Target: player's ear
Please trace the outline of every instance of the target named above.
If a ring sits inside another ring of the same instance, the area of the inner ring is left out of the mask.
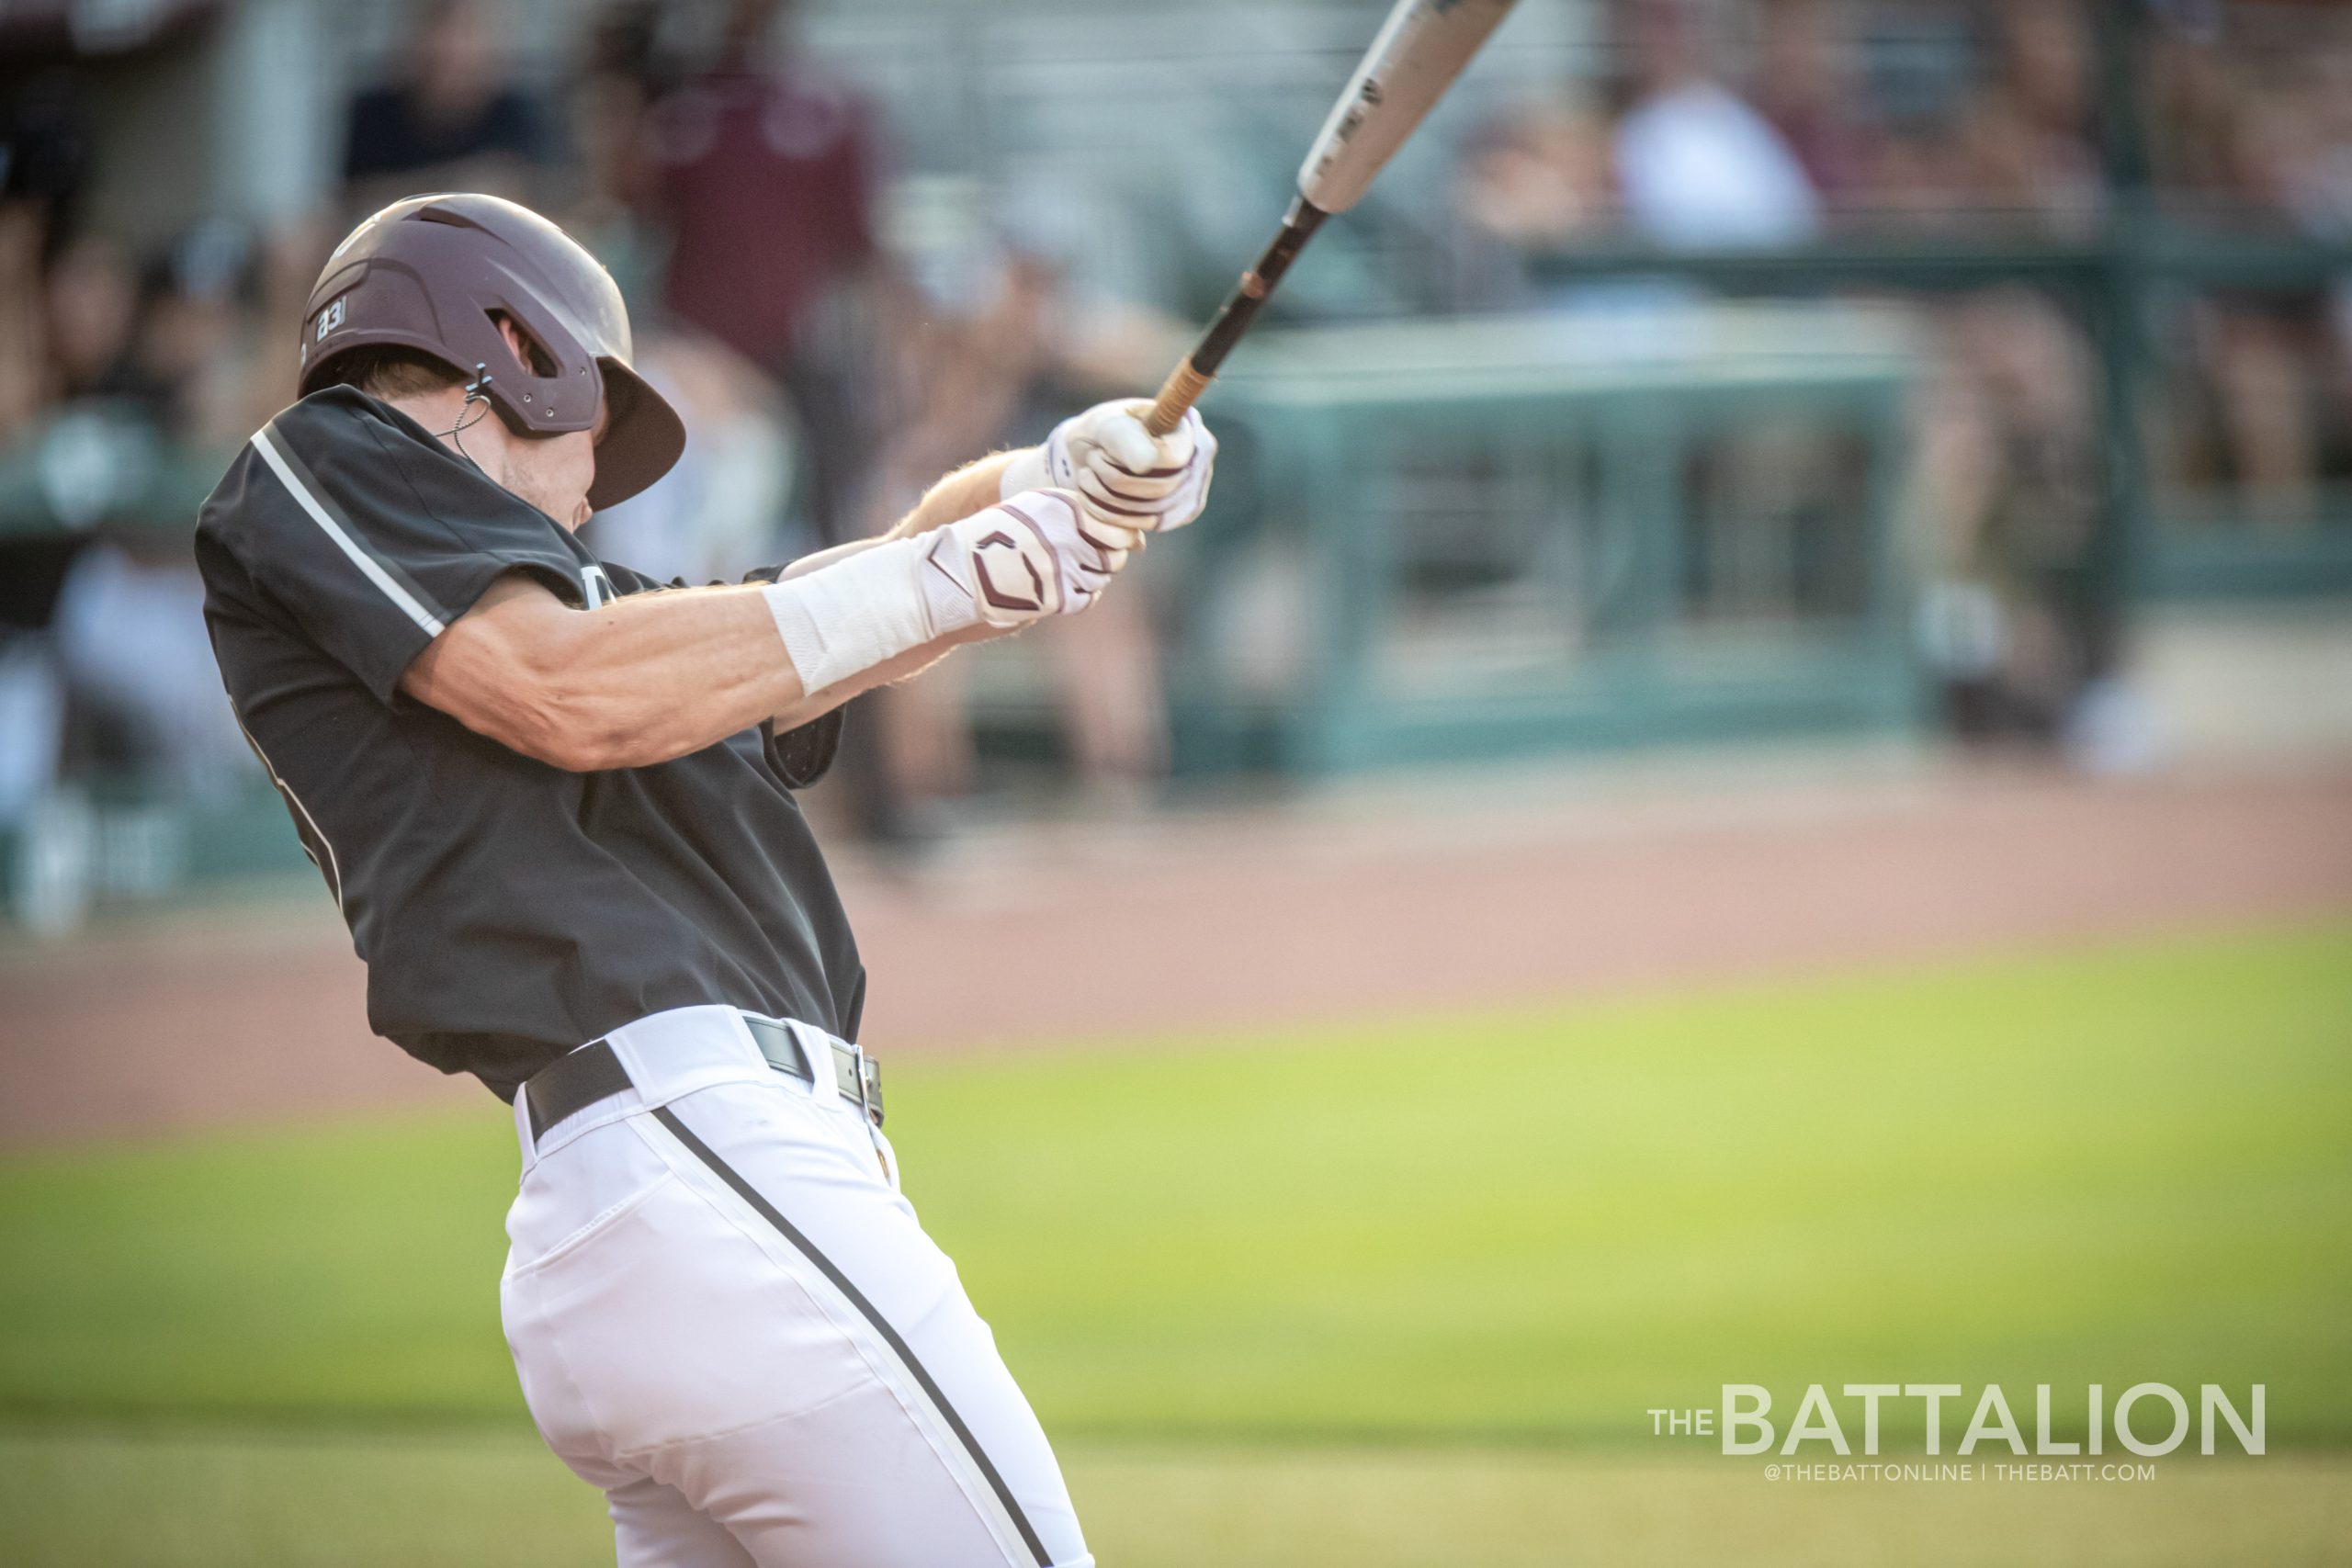
[[[526,367],[534,375],[544,378],[556,374],[556,367],[552,356],[504,310],[493,310],[489,313],[517,363]]]

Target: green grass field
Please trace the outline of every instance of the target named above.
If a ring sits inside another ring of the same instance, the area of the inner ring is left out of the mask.
[[[915,1198],[1069,1458],[1074,1489],[1105,1562],[2352,1562],[2352,927],[2330,926],[1614,1005],[1421,1021],[1218,1043],[896,1063],[891,1122]],[[516,1165],[507,1120],[487,1100],[481,1111],[9,1158],[0,1177],[0,1541],[9,1562],[586,1562],[603,1548],[595,1499],[530,1443],[495,1315],[502,1213]],[[1753,1462],[1649,1438],[1646,1408],[1713,1404],[1719,1384],[1921,1381],[2268,1385],[2271,1456],[2238,1462],[2175,1457],[2138,1488],[1772,1488]]]

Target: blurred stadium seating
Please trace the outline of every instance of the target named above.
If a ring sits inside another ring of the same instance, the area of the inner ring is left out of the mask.
[[[2288,0],[2131,0],[2108,6],[1906,0],[1524,0],[1507,34],[1281,297],[1283,332],[1250,346],[1209,408],[1234,434],[1210,522],[1155,558],[1141,598],[1089,641],[992,649],[955,690],[868,705],[877,744],[833,791],[854,826],[897,835],[935,798],[1099,774],[1149,795],[1159,778],[1767,734],[1950,730],[2120,768],[2222,727],[2165,717],[2165,682],[2222,638],[2224,669],[2263,670],[2264,606],[2296,598],[2297,648],[2352,636],[2352,326],[2337,283],[2352,267],[2352,33],[2334,8]],[[1147,385],[1249,252],[1377,9],[1363,4],[650,4],[554,0],[415,7],[347,0],[56,4],[0,12],[0,286],[13,302],[0,322],[0,864],[15,921],[68,928],[87,905],[292,864],[221,705],[206,696],[184,544],[192,506],[232,445],[288,394],[283,333],[324,243],[402,181],[469,177],[546,203],[599,245],[637,299],[655,361],[698,410],[695,470],[604,525],[609,547],[720,570],[870,524],[922,470],[1035,432],[1071,401]],[[820,300],[783,367],[743,361],[662,311],[663,221],[642,161],[682,125],[729,28],[762,15],[818,102],[854,103],[878,130],[874,268]],[[468,155],[399,175],[364,174],[345,133],[356,94],[376,83],[484,117]],[[1845,343],[1863,330],[1885,336],[1865,380]],[[1343,389],[1381,371],[1381,411]]]

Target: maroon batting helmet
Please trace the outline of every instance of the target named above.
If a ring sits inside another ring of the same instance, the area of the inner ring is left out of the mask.
[[[619,289],[600,263],[557,225],[516,203],[481,194],[441,194],[404,198],[368,218],[336,248],[311,291],[303,323],[301,391],[305,396],[334,381],[334,362],[353,349],[388,345],[418,351],[470,378],[480,367],[487,372],[486,396],[512,427],[527,434],[551,434],[591,430],[603,408],[611,410],[588,499],[594,507],[606,507],[641,491],[673,467],[685,442],[677,412],[631,367],[630,330]],[[550,375],[518,361],[497,326],[504,314],[553,361]]]

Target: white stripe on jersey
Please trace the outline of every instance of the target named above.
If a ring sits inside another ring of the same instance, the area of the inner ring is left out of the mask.
[[[385,570],[381,564],[355,541],[336,523],[277,451],[269,427],[266,426],[253,435],[252,444],[309,515],[368,578],[431,637],[439,637],[446,626]]]
[[[298,826],[298,839],[307,858],[319,867],[329,882],[331,893],[340,913],[343,909],[343,891],[338,855],[311,812],[279,773],[275,765],[231,703],[233,719],[256,758],[260,761],[276,789],[309,829],[309,834],[325,852],[326,860],[322,864]]]

